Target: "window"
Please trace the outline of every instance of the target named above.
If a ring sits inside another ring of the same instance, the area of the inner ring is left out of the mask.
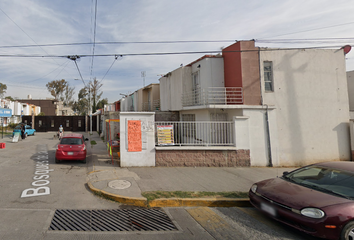
[[[66,127],[70,127],[69,120],[66,120]]]
[[[272,92],[274,91],[273,80],[273,65],[271,61],[265,61],[263,62],[264,68],[264,73],[265,91],[268,92]]]
[[[51,127],[54,128],[54,120],[51,120]]]
[[[42,125],[42,120],[39,120],[38,124],[40,128]]]
[[[78,127],[81,127],[81,120],[78,120]]]

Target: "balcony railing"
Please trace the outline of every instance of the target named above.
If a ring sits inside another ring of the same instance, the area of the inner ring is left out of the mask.
[[[206,105],[226,105],[243,104],[243,89],[240,87],[210,87],[206,89],[200,89],[184,93],[183,92],[182,99],[182,103],[183,107],[191,106]]]
[[[234,122],[224,122],[198,121],[186,122],[155,122],[156,140],[156,146],[166,146],[170,145],[175,146],[235,146],[234,127]]]

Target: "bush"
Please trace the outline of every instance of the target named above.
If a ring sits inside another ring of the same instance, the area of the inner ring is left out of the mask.
[[[19,124],[15,123],[9,123],[8,126],[9,128],[13,129]]]

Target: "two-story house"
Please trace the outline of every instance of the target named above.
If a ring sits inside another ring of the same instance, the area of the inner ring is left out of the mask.
[[[242,147],[246,146],[249,150],[251,165],[256,166],[298,166],[315,162],[335,160],[350,160],[350,143],[348,127],[349,117],[349,110],[344,53],[342,49],[273,49],[256,47],[254,41],[240,41],[223,49],[222,55],[207,55],[187,65],[170,72],[160,79],[161,111],[179,111],[181,121],[232,121],[236,119],[244,121],[242,133],[248,135],[243,138],[235,137],[242,140]],[[236,140],[236,148],[239,146]]]

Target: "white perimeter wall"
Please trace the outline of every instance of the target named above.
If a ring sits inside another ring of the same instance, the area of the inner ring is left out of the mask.
[[[279,141],[279,166],[298,166],[322,161],[341,160],[350,160],[349,117],[348,91],[345,67],[345,57],[342,50],[333,50],[313,49],[311,50],[287,50],[261,51],[260,54],[262,95],[264,104],[275,105],[276,109],[277,132]],[[268,93],[264,92],[263,61],[273,61],[274,77],[274,92]]]
[[[142,167],[155,166],[155,144],[154,121],[154,117],[155,113],[151,112],[120,112],[120,163],[121,167]],[[127,122],[130,120],[137,120],[141,121],[142,141],[142,151],[134,152],[128,152],[128,141]]]

